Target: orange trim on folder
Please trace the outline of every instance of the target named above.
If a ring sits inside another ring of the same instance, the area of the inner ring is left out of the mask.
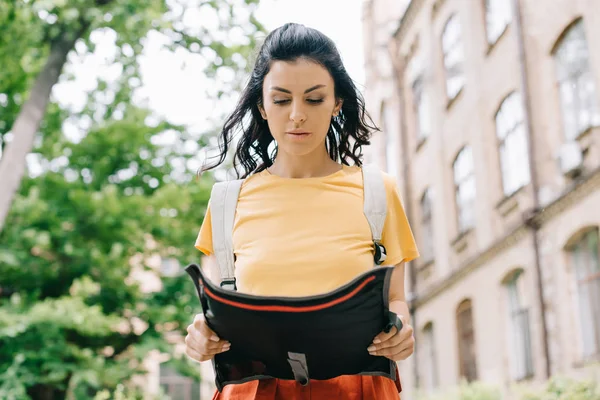
[[[208,296],[218,301],[232,306],[255,311],[268,311],[291,312],[305,312],[316,311],[331,307],[347,300],[352,297],[366,286],[370,282],[376,278],[372,275],[351,292],[339,298],[326,303],[312,306],[297,307],[293,306],[257,305],[251,305],[225,299],[213,293],[205,285],[204,290]]]

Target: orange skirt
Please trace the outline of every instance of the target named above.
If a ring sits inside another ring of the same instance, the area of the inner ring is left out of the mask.
[[[343,376],[327,380],[311,380],[309,385],[303,386],[292,380],[267,379],[258,381],[252,381],[241,384],[229,385],[225,386],[220,394],[217,390],[212,400],[298,400],[311,399],[315,400],[322,399],[351,400],[398,400],[401,387],[398,373],[396,381],[380,376],[365,376],[361,375]]]

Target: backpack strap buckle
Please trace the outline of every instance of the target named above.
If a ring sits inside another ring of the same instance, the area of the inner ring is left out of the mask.
[[[234,278],[230,279],[223,279],[220,284],[220,287],[224,289],[229,290],[237,291],[236,279]]]
[[[387,257],[387,253],[386,249],[384,245],[377,241],[374,241],[374,260],[376,265],[380,265],[384,263],[385,262]]]

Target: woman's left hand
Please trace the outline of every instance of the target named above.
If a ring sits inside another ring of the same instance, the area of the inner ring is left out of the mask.
[[[412,326],[408,325],[403,317],[399,316],[403,323],[402,329],[398,332],[397,328],[393,327],[388,334],[383,332],[376,336],[372,343],[367,349],[372,356],[383,356],[391,360],[396,361],[404,360],[414,353],[414,339]]]

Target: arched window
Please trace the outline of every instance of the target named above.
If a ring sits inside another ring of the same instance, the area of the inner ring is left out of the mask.
[[[507,337],[510,351],[510,369],[511,377],[515,380],[521,380],[533,375],[533,365],[531,343],[529,308],[523,297],[525,290],[523,289],[524,281],[524,274],[521,268],[510,273],[504,280],[506,305],[508,320],[508,333]]]
[[[576,236],[567,247],[571,263],[573,267],[577,286],[577,306],[578,304],[582,347],[581,349],[583,358],[588,358],[600,355],[600,255],[599,230],[597,226]]]
[[[431,117],[429,109],[429,103],[426,91],[424,89],[423,77],[418,77],[413,83],[412,89],[413,91],[413,105],[416,123],[416,137],[419,142],[424,140],[430,135],[432,127],[431,126]]]
[[[591,127],[600,125],[600,112],[597,101],[597,90],[590,62],[589,50],[584,27],[583,20],[579,19],[570,26],[563,34],[555,46],[554,53],[561,105],[564,134],[568,140],[574,139]]]
[[[503,190],[505,195],[510,195],[530,182],[528,145],[526,133],[523,121],[523,106],[520,94],[517,92],[513,92],[504,99],[496,115],[496,132],[499,142],[499,148],[502,174]]]
[[[428,322],[422,330],[422,336],[418,342],[420,347],[419,349],[421,356],[421,364],[423,368],[421,387],[428,392],[433,390],[438,386],[437,363],[436,349],[434,339],[434,326],[433,322]]]
[[[451,100],[456,97],[464,85],[465,80],[464,71],[464,53],[462,41],[462,31],[460,23],[456,15],[452,15],[447,21],[442,34],[442,45],[444,64],[446,75],[446,91],[448,99]]]
[[[486,26],[487,40],[490,45],[495,43],[506,29],[512,18],[512,13],[511,2],[507,0],[485,0]]]
[[[426,188],[420,200],[421,216],[420,248],[421,248],[423,260],[428,261],[432,260],[434,257],[433,223],[431,189]]]
[[[458,228],[459,232],[464,232],[473,227],[475,223],[475,208],[476,188],[473,159],[470,146],[465,146],[458,154],[454,162],[453,167],[454,177],[458,224]]]
[[[473,321],[471,301],[467,299],[460,303],[457,309],[456,315],[458,340],[459,366],[460,376],[465,378],[469,382],[476,380],[478,376],[477,371],[475,340],[475,331]]]

